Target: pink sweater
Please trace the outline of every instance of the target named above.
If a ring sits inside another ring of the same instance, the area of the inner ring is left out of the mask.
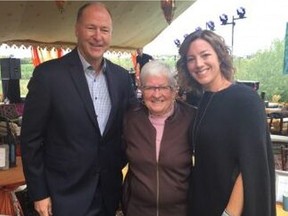
[[[174,106],[172,106],[172,108],[169,112],[164,114],[164,115],[159,116],[151,114],[149,114],[149,119],[153,126],[155,127],[156,131],[156,159],[158,162],[160,148],[161,146],[161,142],[164,129],[166,119],[173,114],[174,110]]]

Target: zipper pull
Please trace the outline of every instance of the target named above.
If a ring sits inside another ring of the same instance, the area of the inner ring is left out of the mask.
[[[191,159],[192,165],[193,168],[195,165],[195,155],[194,151],[193,151]]]

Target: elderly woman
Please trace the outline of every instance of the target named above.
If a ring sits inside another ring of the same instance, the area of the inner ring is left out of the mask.
[[[189,143],[188,131],[194,117],[195,112],[195,108],[183,102],[176,100],[177,90],[176,80],[168,66],[158,61],[151,61],[143,66],[140,76],[143,104],[135,109],[129,111],[124,121],[124,142],[129,165],[129,169],[124,182],[123,203],[123,208],[125,216],[153,216],[157,215],[174,216],[187,216],[187,201],[188,181],[192,167],[191,160],[191,149]]]

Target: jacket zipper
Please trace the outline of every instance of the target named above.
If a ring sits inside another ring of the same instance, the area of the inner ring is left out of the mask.
[[[156,165],[156,182],[157,180],[156,185],[157,188],[156,189],[156,216],[159,216],[159,164],[157,160]]]

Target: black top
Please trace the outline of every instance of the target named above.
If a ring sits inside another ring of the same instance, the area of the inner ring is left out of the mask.
[[[136,63],[139,63],[140,67],[140,71],[141,70],[143,66],[151,60],[153,60],[153,57],[150,55],[143,53],[142,55],[138,55],[136,58]]]
[[[220,216],[226,207],[237,176],[241,171],[244,184],[244,207],[242,216],[275,216],[275,181],[274,162],[269,131],[267,127],[266,116],[263,102],[254,90],[241,84],[235,84],[226,89],[215,93],[209,92],[205,92],[201,100],[193,131],[193,147],[195,151],[195,163],[190,194],[191,202],[191,209],[190,215]]]

